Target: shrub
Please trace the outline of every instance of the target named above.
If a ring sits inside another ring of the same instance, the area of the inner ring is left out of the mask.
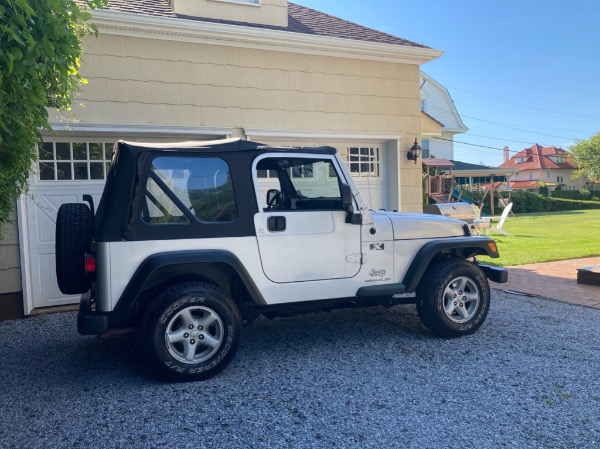
[[[540,195],[522,190],[512,191],[511,197],[513,203],[513,211],[516,213],[525,213],[546,212],[575,210],[600,209],[600,202],[596,201],[590,201],[570,199],[566,199],[555,197],[551,197],[547,198]],[[572,193],[580,195],[578,191],[562,191],[562,193]]]
[[[553,192],[552,197],[557,198],[569,199],[578,200],[592,200],[600,198],[600,191],[594,191],[592,192],[586,189],[582,189],[578,191],[572,190],[563,190],[557,191],[559,190]]]

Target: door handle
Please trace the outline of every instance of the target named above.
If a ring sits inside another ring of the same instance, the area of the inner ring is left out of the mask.
[[[267,229],[271,232],[281,232],[285,230],[286,228],[286,217],[282,216],[270,216],[272,217],[268,217]]]

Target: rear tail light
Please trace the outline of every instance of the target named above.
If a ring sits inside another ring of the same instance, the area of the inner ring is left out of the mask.
[[[86,275],[90,275],[95,274],[96,270],[96,263],[95,254],[91,253],[86,253],[85,256],[85,271]]]

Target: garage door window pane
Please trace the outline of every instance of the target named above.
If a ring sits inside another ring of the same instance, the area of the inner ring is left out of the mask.
[[[103,163],[101,161],[100,163],[96,162],[91,162],[90,165],[90,179],[96,180],[100,180],[104,179]]]
[[[52,160],[54,159],[53,148],[53,143],[51,142],[47,142],[42,144],[43,145],[38,148],[39,159],[42,160]]]
[[[74,179],[77,180],[85,180],[89,179],[88,176],[87,163],[85,162],[77,162],[75,163],[74,164]]]
[[[68,143],[57,142],[56,145],[56,159],[59,160],[70,160],[71,158],[70,148],[70,144]]]
[[[60,180],[72,180],[71,171],[71,163],[57,163],[57,179]]]
[[[55,170],[54,167],[54,163],[50,162],[52,163],[40,163],[39,166],[39,176],[40,180],[54,180],[55,178],[54,174]]]
[[[73,159],[76,160],[84,161],[88,159],[87,154],[87,147],[86,143],[73,143]]]
[[[104,158],[102,148],[102,144],[98,143],[89,143],[90,160],[103,160]]]

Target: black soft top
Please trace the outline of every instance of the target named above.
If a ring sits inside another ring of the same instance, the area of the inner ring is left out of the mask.
[[[238,138],[225,139],[210,141],[193,141],[174,143],[150,143],[130,142],[122,140],[115,143],[114,151],[128,151],[133,153],[137,153],[150,151],[163,152],[179,152],[183,151],[198,152],[196,151],[213,153],[222,152],[257,151],[261,153],[272,152],[295,152],[293,153],[304,152],[322,154],[336,154],[335,148],[327,146],[313,147],[271,146],[264,144]]]
[[[271,146],[237,138],[212,141],[196,141],[177,143],[147,143],[119,141],[114,144],[111,165],[102,197],[95,218],[95,240],[100,241],[108,241],[150,239],[147,235],[143,237],[132,232],[132,225],[136,220],[132,215],[134,200],[141,195],[139,183],[142,178],[147,162],[157,156],[169,153],[188,156],[196,154],[209,155],[225,159],[228,164],[237,183],[240,192],[254,193],[251,171],[252,161],[259,155],[267,153],[300,153],[330,155],[336,154],[335,148],[325,146],[308,148],[296,147]],[[255,212],[256,206],[245,206],[253,208],[244,211],[249,219]],[[240,221],[240,232],[248,227]],[[256,201],[241,203],[253,205]]]

